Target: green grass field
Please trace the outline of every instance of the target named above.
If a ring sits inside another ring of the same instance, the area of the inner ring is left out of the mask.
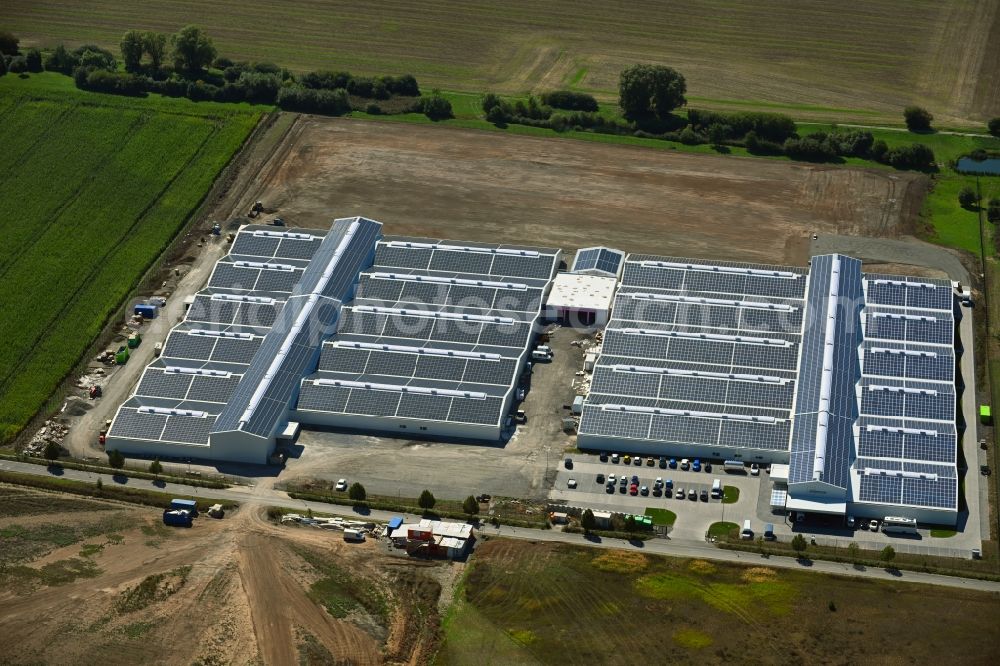
[[[76,91],[69,77],[43,73],[23,80],[10,75],[0,79],[0,220],[4,241],[0,246],[0,332],[5,342],[0,351],[0,439],[5,440],[16,434],[43,404],[98,334],[108,318],[177,233],[259,119],[260,112],[245,106],[202,104],[166,98],[132,99]]]
[[[129,4],[127,11],[115,0],[11,0],[3,23],[28,45],[97,43],[116,50],[122,34],[131,27],[173,33],[184,25],[197,22],[213,36],[221,52],[231,58],[273,61],[295,70],[345,69],[364,74],[414,74],[425,87],[472,91],[519,92],[569,86],[608,97],[616,93],[619,71],[632,62],[668,63],[686,74],[694,103],[715,108],[765,108],[785,111],[801,117],[899,120],[899,109],[918,100],[947,122],[983,117],[997,101],[1000,88],[997,42],[989,37],[997,12],[995,3],[957,0],[877,0],[853,5],[848,14],[840,2],[825,0],[804,4],[790,0],[749,3],[732,0],[703,0],[681,4],[654,0],[637,5],[620,0],[582,5],[568,0],[540,4],[526,0],[473,3],[445,0],[416,3],[394,0],[376,3],[315,2],[296,0],[274,3],[221,0],[211,3],[140,0]]]
[[[435,661],[438,665],[480,663],[607,663],[610,655],[624,655],[636,662],[709,663],[869,663],[884,659],[886,636],[893,635],[892,654],[900,661],[963,663],[981,661],[984,647],[999,637],[1000,608],[992,594],[768,568],[764,558],[756,567],[645,555],[636,551],[598,550],[564,545],[492,540],[481,545],[443,623],[445,642]],[[906,615],[907,631],[899,631],[898,618]],[[941,618],[963,618],[962,622],[941,622]]]

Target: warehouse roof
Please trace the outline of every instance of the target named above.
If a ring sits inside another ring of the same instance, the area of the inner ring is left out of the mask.
[[[550,310],[597,311],[609,311],[612,303],[618,280],[614,277],[563,272],[556,275],[549,294],[546,300],[546,308]]]

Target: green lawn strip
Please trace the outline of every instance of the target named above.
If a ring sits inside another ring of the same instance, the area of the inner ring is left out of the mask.
[[[738,502],[740,495],[740,488],[733,486],[723,486],[723,493],[722,504],[732,504]]]
[[[957,534],[957,530],[951,529],[932,529],[930,532],[931,537],[938,538],[947,538],[955,536]]]
[[[647,507],[645,510],[644,515],[652,518],[654,525],[672,526],[676,520],[677,517],[675,513],[666,509]]]
[[[723,522],[719,521],[711,524],[708,530],[708,536],[713,537],[724,537],[729,535],[740,528],[738,524],[730,522]]]

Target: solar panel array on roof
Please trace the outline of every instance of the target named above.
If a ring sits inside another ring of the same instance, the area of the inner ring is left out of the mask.
[[[719,263],[631,254],[625,262],[622,280],[603,341],[602,354],[595,367],[589,393],[584,404],[579,430],[581,442],[636,440],[702,446],[708,448],[750,446],[759,450],[787,451],[790,431],[790,410],[795,387],[795,371],[802,324],[806,278],[805,271],[750,264]],[[578,256],[578,261],[599,261],[599,254]]]
[[[301,378],[315,358],[323,336],[332,334],[340,299],[350,296],[356,277],[372,253],[382,225],[362,218],[337,221],[329,232],[279,230],[268,226],[246,226],[236,235],[229,255],[217,264],[207,287],[196,296],[183,321],[169,333],[160,357],[145,370],[133,396],[121,407],[108,436],[115,438],[207,447],[213,432],[243,428],[255,435],[266,436],[284,415]],[[141,411],[149,407],[175,411],[168,413]]]
[[[625,254],[621,251],[603,247],[581,249],[577,252],[571,269],[572,273],[602,273],[616,278],[625,258]]]
[[[958,495],[956,407],[953,296],[951,285],[946,280],[865,274],[866,305],[862,317],[864,332],[861,360],[860,395],[856,445],[857,461],[853,468],[855,501],[958,511]]]
[[[386,418],[384,429],[395,429],[394,419],[490,426],[499,429],[539,317],[545,288],[558,263],[558,250],[390,237],[377,243],[374,266],[361,277],[355,299],[345,307],[336,337],[324,345],[318,372],[302,381],[298,406],[300,420],[336,421],[338,415]]]

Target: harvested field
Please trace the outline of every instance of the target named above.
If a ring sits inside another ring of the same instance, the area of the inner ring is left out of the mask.
[[[885,662],[887,637],[891,637],[892,663],[992,663],[989,646],[999,637],[1000,605],[995,594],[824,575],[802,571],[724,563],[598,551],[580,547],[497,539],[480,545],[454,606],[445,621],[445,643],[435,662],[442,665],[475,663],[478,653],[499,655],[497,663],[606,663],[610,654],[628,654],[630,660],[656,662],[697,663],[775,663],[844,664]]]
[[[245,175],[260,185],[246,200],[263,199],[292,225],[326,227],[333,217],[363,214],[385,222],[387,234],[538,244],[569,249],[604,244],[634,252],[750,261],[805,264],[811,233],[893,236],[910,231],[925,190],[923,175],[870,169],[848,169],[771,160],[726,158],[574,141],[557,141],[476,131],[302,116],[273,160],[259,173]]]
[[[194,21],[212,34],[222,54],[233,58],[277,62],[294,70],[345,69],[366,74],[413,73],[424,86],[459,90],[517,92],[570,85],[613,97],[621,68],[636,62],[663,63],[683,71],[699,104],[780,107],[799,114],[856,115],[899,122],[899,110],[908,103],[925,102],[941,120],[980,118],[996,110],[1000,87],[1000,10],[992,0],[874,0],[845,7],[840,1],[822,0],[805,4],[789,0],[749,3],[730,0],[703,0],[687,3],[650,0],[640,7],[618,0],[584,5],[568,0],[471,3],[457,1],[353,3],[292,0],[281,3],[185,0],[168,3],[146,0],[130,3],[127,12],[115,0],[11,0],[4,23],[28,45],[97,43],[117,51],[120,36],[128,29],[152,29],[170,33]]]
[[[245,508],[220,520],[201,517],[190,530],[163,527],[158,512],[110,502],[86,501],[106,510],[94,514],[66,513],[59,494],[0,486],[4,496],[23,503],[50,498],[57,513],[2,521],[0,529],[0,621],[5,663],[158,663],[173,664],[424,663],[437,644],[439,579],[449,580],[455,569],[444,563],[414,561],[385,554],[377,543],[346,545],[337,533],[272,525],[264,520],[260,508]],[[334,589],[328,582],[331,572],[350,572],[352,584]],[[337,618],[326,610],[332,593],[351,611]]]

